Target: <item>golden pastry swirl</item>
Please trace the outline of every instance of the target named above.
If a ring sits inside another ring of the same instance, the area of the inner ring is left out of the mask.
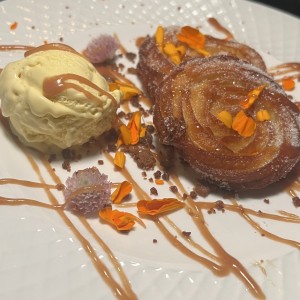
[[[299,109],[289,99],[285,93],[280,87],[268,74],[249,64],[231,56],[217,56],[208,58],[195,58],[182,64],[167,77],[158,88],[154,112],[154,121],[161,143],[174,146],[187,162],[208,180],[226,188],[238,190],[262,188],[284,177],[292,169],[299,159],[300,149]],[[236,124],[228,127],[219,115],[225,111],[233,118]],[[248,107],[243,106],[258,87],[262,87],[260,93],[254,103]],[[235,118],[241,111],[244,117],[253,120],[252,131],[243,126],[242,118]],[[264,120],[258,117],[258,111],[268,112],[269,120]],[[237,130],[242,126],[243,130]]]
[[[154,36],[149,36],[144,41],[139,50],[139,62],[137,67],[139,76],[145,90],[150,97],[155,101],[155,96],[156,88],[160,83],[176,66],[168,56],[160,50]],[[231,41],[215,38],[209,35],[203,35],[205,40],[204,46],[203,50],[210,56],[221,55],[219,54],[235,56],[252,64],[265,71],[266,67],[264,62],[260,54],[250,47],[236,41]],[[170,43],[176,47],[185,46],[185,52],[181,58],[181,63],[195,57],[203,57],[204,55],[190,48],[184,43],[180,42],[177,38],[178,33],[180,32],[181,28],[177,26],[171,26],[164,28],[164,36],[163,45]]]

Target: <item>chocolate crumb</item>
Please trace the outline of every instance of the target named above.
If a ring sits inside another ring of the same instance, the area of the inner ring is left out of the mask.
[[[153,174],[155,179],[160,179],[161,177],[161,172],[162,171],[158,170]]]
[[[183,231],[182,232],[183,236],[188,237],[191,235],[191,232]]]
[[[176,193],[178,192],[178,188],[175,186],[170,186],[170,188],[169,188],[171,192]]]
[[[153,243],[157,243],[158,242],[157,239],[153,239]]]
[[[195,191],[191,191],[190,193],[190,197],[193,199],[196,199],[197,197],[197,193]]]
[[[221,200],[217,200],[215,204],[216,204],[215,208],[220,211],[224,212],[225,211],[224,206],[224,202]]]
[[[150,188],[150,194],[153,195],[157,196],[158,194],[158,192],[156,188],[155,187],[151,187],[153,188]]]
[[[135,161],[140,169],[147,170],[153,169],[154,168],[156,164],[156,160],[155,156],[148,147],[138,144],[136,145],[131,145],[126,148],[126,150]]]
[[[69,173],[71,170],[71,166],[69,161],[65,161],[62,163],[62,167],[63,169],[68,171]]]
[[[209,208],[211,209],[207,210],[207,213],[210,214],[215,214],[216,212],[214,208]]]
[[[149,180],[148,178],[149,182],[153,183],[154,182],[153,178],[149,178]]]
[[[165,172],[162,174],[162,179],[166,181],[170,180],[169,179],[169,174]]]
[[[186,200],[188,196],[186,193],[183,193],[182,198],[184,200]]]
[[[137,55],[135,53],[131,52],[127,52],[125,55],[125,56],[130,62],[134,62],[135,59]]]
[[[296,208],[300,207],[300,198],[298,197],[293,197],[292,199],[293,203]]]
[[[98,164],[101,165],[105,164],[104,163],[104,161],[102,160],[98,160]]]
[[[143,177],[147,177],[147,173],[144,171],[143,170],[142,175]]]
[[[269,204],[270,203],[269,199],[264,199],[264,203]]]

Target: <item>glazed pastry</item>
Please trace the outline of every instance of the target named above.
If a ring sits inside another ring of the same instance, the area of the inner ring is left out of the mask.
[[[255,189],[263,188],[286,176],[299,160],[300,148],[299,110],[290,100],[278,84],[266,73],[250,64],[230,56],[216,56],[207,58],[194,58],[178,66],[160,85],[157,92],[154,113],[154,121],[160,141],[164,144],[171,145],[180,153],[182,157],[206,179],[224,188],[236,190]]]
[[[253,49],[243,44],[233,41],[229,41],[215,38],[211,36],[201,34],[198,30],[188,26],[182,27],[173,26],[165,28],[161,28],[161,34],[158,29],[155,36],[146,38],[141,46],[139,50],[139,56],[138,71],[139,77],[146,92],[155,101],[155,92],[158,85],[179,63],[184,62],[194,57],[199,57],[212,56],[221,54],[226,55],[232,55],[249,62],[262,70],[266,70],[265,63],[259,54]],[[173,50],[178,52],[177,58],[171,54]],[[179,33],[181,37],[179,42],[178,38]],[[197,40],[196,45],[193,41]]]

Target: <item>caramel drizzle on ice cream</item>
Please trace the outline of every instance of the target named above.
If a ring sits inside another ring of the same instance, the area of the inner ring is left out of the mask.
[[[74,81],[90,87],[99,93],[99,96],[105,96],[109,98],[116,106],[117,103],[114,97],[108,92],[102,89],[96,85],[86,78],[79,75],[67,73],[68,74],[62,74],[50,77],[45,79],[43,85],[44,96],[49,98],[53,98],[61,93],[65,90],[70,89],[74,89],[78,91],[83,93],[87,98],[89,100],[97,105],[102,106],[103,103],[100,98],[82,87],[82,86],[74,82]]]
[[[43,85],[44,95],[49,98],[55,97],[65,90],[71,88],[83,93],[87,98],[88,100],[92,102],[98,106],[102,107],[103,103],[99,97],[104,96],[108,97],[114,104],[116,107],[118,104],[114,97],[108,92],[99,87],[86,78],[79,75],[73,74],[62,74],[45,79]],[[43,45],[36,47],[32,46],[16,45],[4,45],[0,46],[0,51],[25,50],[24,57],[27,57],[36,53],[43,51],[58,50],[63,51],[67,51],[72,53],[84,57],[73,48],[65,44],[59,43],[51,43]],[[88,86],[98,92],[99,96],[95,95],[82,87],[79,83],[83,85]]]
[[[24,57],[27,57],[38,52],[44,51],[55,50],[67,51],[81,56],[81,54],[79,53],[73,48],[65,44],[59,43],[50,43],[48,44],[43,45],[36,47],[31,48],[33,49],[29,49],[24,53]]]

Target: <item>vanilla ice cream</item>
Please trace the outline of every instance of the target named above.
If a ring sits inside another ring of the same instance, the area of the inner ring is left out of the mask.
[[[43,152],[50,153],[76,145],[80,145],[86,142],[92,137],[97,137],[110,128],[120,102],[121,94],[119,90],[108,92],[108,84],[91,63],[71,48],[54,44],[36,48],[23,59],[9,64],[4,68],[0,75],[0,94],[2,115],[9,118],[11,129],[25,145],[35,148]]]

